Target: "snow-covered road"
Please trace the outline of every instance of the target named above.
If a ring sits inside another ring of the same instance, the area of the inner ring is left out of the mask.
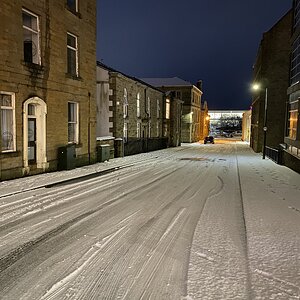
[[[300,175],[252,152],[245,143],[219,140],[215,145],[189,144],[174,148],[124,158],[73,170],[46,174],[0,183],[0,299],[14,300],[23,299],[129,299],[188,300],[199,299],[300,299]]]

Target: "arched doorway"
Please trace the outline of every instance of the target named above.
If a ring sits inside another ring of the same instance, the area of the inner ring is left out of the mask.
[[[46,154],[46,122],[47,106],[45,102],[38,97],[33,97],[26,100],[23,104],[23,161],[25,172],[29,173],[31,169],[41,169],[45,170],[48,166]]]

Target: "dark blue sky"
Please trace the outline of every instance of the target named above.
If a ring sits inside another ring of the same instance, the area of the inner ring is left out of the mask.
[[[203,79],[203,100],[207,100],[209,109],[248,109],[251,102],[251,95],[249,91],[252,75],[252,68],[263,32],[268,31],[290,8],[293,0],[126,0],[97,0],[98,7],[97,16],[97,59],[109,66],[135,77],[179,77],[195,84],[198,79]]]

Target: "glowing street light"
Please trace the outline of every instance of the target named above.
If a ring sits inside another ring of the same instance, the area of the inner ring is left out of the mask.
[[[255,91],[260,90],[260,85],[257,83],[256,83],[252,85],[252,89]]]

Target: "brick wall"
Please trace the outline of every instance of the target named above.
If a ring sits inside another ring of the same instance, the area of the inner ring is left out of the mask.
[[[263,143],[263,135],[265,104],[265,95],[266,87],[268,92],[267,103],[267,133],[266,146],[275,147],[284,142],[285,128],[285,115],[286,103],[288,99],[287,94],[287,90],[289,82],[290,55],[290,44],[292,17],[292,11],[290,11],[277,22],[268,32],[264,33],[258,52],[255,65],[254,66],[253,81],[261,83],[262,87],[260,91],[254,94],[252,105],[251,136],[250,146],[257,152],[262,151]]]

